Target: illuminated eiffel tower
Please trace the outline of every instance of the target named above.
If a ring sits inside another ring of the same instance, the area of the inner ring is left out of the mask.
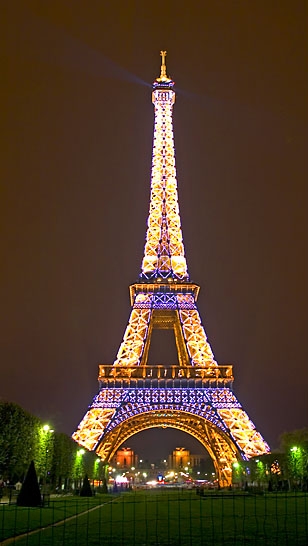
[[[108,463],[118,448],[131,436],[143,430],[155,427],[173,428],[181,430],[196,438],[205,447],[212,459],[221,486],[231,484],[233,462],[269,452],[269,447],[251,421],[232,391],[233,374],[231,365],[217,365],[202,323],[196,303],[200,286],[190,282],[184,250],[178,202],[172,115],[175,100],[174,83],[167,75],[165,60],[166,52],[162,52],[161,75],[153,83],[152,100],[155,112],[150,205],[145,247],[139,282],[130,286],[131,312],[124,336],[113,365],[99,365],[99,390],[73,437],[82,446],[97,453],[104,463]],[[178,364],[162,365],[148,365],[148,355],[153,329],[170,329],[174,332],[178,358]]]

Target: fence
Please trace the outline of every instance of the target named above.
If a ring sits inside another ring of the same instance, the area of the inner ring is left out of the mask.
[[[0,545],[5,546],[10,544],[47,546],[57,545],[66,546],[121,546],[211,546],[230,545],[308,546],[308,529],[307,516],[308,498],[307,493],[272,493],[254,494],[242,491],[207,491],[201,496],[197,490],[152,489],[148,490],[121,492],[116,494],[98,494],[89,498],[73,496],[51,496],[49,503],[37,508],[18,507],[13,500],[0,503]]]

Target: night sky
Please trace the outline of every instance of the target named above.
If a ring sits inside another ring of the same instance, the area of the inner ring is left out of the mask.
[[[0,246],[1,250],[0,399],[15,402],[61,431],[71,435],[97,391],[97,363],[113,363],[130,313],[128,285],[137,280],[142,259],[149,202],[153,123],[151,84],[160,73],[160,49],[167,49],[167,72],[176,82],[177,99],[174,110],[175,142],[181,218],[190,278],[202,287],[197,305],[217,362],[234,364],[234,391],[253,422],[272,448],[278,448],[280,433],[308,426],[307,291],[307,108],[307,2],[303,0],[257,1],[233,0],[180,3],[77,1],[2,1],[1,5],[1,158]],[[126,442],[144,457],[165,456],[179,444],[198,451],[191,439],[174,431],[147,431]]]

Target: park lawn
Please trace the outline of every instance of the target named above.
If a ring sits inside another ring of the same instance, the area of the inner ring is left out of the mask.
[[[15,504],[8,505],[6,504],[0,504],[0,542],[10,537],[19,535],[37,529],[46,527],[59,521],[61,521],[87,510],[111,498],[107,495],[102,495],[89,498],[70,496],[55,497],[50,501],[48,506],[42,507],[19,507]]]
[[[275,495],[256,496],[248,495],[208,494],[204,497],[199,497],[195,491],[171,491],[151,490],[121,494],[118,498],[111,495],[92,499],[78,499],[74,502],[66,501],[67,505],[62,511],[66,517],[74,511],[83,512],[88,505],[89,511],[73,519],[47,528],[36,534],[19,539],[17,544],[21,546],[50,546],[54,545],[77,546],[120,545],[124,546],[165,545],[173,546],[252,545],[307,546],[307,495]],[[51,509],[59,516],[58,508]],[[101,505],[94,504],[99,500]]]

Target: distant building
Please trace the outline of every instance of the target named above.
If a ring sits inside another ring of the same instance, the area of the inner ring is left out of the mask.
[[[183,447],[177,447],[168,458],[169,466],[169,468],[173,469],[177,469],[182,468],[188,465],[188,462],[190,465],[190,451]]]
[[[190,468],[199,467],[204,463],[204,455],[199,455],[191,454],[189,450],[183,447],[177,447],[168,458],[168,464],[169,468],[174,469],[180,469],[189,466]]]
[[[112,460],[111,464],[117,467],[124,468],[133,467],[137,467],[138,463],[138,455],[136,455],[134,451],[129,447],[121,447],[116,453]]]

